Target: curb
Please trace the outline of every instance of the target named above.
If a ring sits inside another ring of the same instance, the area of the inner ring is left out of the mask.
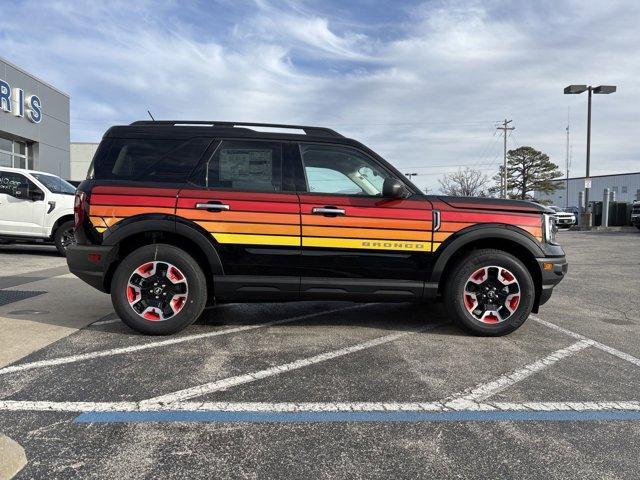
[[[0,480],[8,480],[14,477],[27,463],[26,455],[24,449],[19,444],[8,437],[0,434]]]

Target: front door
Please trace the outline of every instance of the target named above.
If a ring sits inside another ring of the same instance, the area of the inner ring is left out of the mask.
[[[300,254],[300,217],[298,197],[295,191],[287,191],[287,182],[283,180],[283,158],[287,143],[267,141],[230,139],[220,141],[198,175],[203,178],[195,179],[196,183],[202,183],[202,188],[180,190],[177,208],[177,215],[195,222],[213,237],[225,275],[215,278],[215,296],[227,299],[237,296],[245,298],[251,296],[268,299],[297,295],[299,290],[298,258]]]
[[[302,250],[301,265],[303,269],[302,290],[321,297],[322,292],[345,291],[345,296],[355,292],[386,292],[391,294],[396,290],[407,290],[407,296],[420,296],[431,256],[432,236],[432,206],[424,196],[416,194],[400,199],[382,198],[382,187],[386,178],[395,178],[394,174],[365,153],[350,147],[313,144],[300,144],[300,151],[307,191],[300,193],[302,233]]]
[[[46,210],[46,204],[43,191],[24,175],[18,172],[0,171],[0,234],[18,236],[25,236],[42,237],[44,233],[43,223]],[[40,194],[36,198],[35,194]]]

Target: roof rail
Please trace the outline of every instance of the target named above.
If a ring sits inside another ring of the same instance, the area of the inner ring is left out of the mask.
[[[130,123],[138,126],[145,125],[168,126],[188,126],[192,125],[196,126],[225,127],[264,127],[303,130],[308,135],[336,137],[343,137],[341,134],[329,128],[323,127],[317,127],[297,125],[274,124],[266,123],[237,122],[217,121],[195,121],[173,120],[143,120]]]

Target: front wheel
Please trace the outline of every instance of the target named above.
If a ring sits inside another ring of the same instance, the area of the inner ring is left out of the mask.
[[[75,237],[74,226],[74,221],[68,221],[61,224],[56,230],[54,234],[54,242],[59,254],[66,257],[66,252],[68,247],[76,243]]]
[[[117,314],[129,327],[141,333],[155,335],[166,335],[180,331],[197,320],[204,309],[207,297],[207,289],[206,280],[202,270],[194,259],[188,253],[174,246],[162,244],[154,244],[141,247],[128,255],[117,268],[112,281],[111,290],[112,303]]]
[[[520,260],[507,252],[491,249],[473,250],[460,260],[453,269],[447,283],[444,294],[444,300],[448,311],[462,327],[474,334],[488,336],[498,336],[507,334],[519,328],[529,316],[535,300],[535,287],[530,273]]]

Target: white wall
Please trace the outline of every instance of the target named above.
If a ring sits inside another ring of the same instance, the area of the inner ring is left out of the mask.
[[[92,159],[99,144],[97,143],[78,143],[74,142],[70,144],[70,160],[71,164],[69,180],[80,181],[85,179]]]

